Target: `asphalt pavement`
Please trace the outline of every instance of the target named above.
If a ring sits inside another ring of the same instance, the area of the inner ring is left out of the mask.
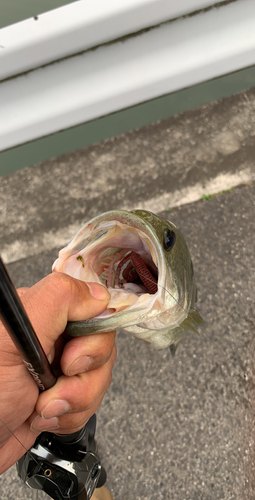
[[[192,255],[198,288],[198,308],[206,323],[200,336],[189,332],[181,342],[173,359],[169,350],[158,351],[122,332],[117,337],[118,356],[111,386],[98,412],[97,438],[100,456],[108,474],[107,484],[116,500],[250,500],[255,497],[254,416],[254,313],[255,241],[254,124],[255,90],[225,99],[88,148],[15,173],[0,180],[2,220],[1,243],[8,268],[16,286],[30,286],[51,271],[51,266],[60,248],[82,222],[107,209],[143,206],[154,210],[175,223],[184,234]],[[19,481],[14,466],[0,477],[1,500],[48,499],[46,494],[28,489]]]

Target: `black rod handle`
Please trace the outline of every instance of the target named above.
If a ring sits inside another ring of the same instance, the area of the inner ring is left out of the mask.
[[[53,372],[46,355],[36,334],[22,304],[6,268],[0,256],[0,315],[5,326],[11,338],[22,357],[27,368],[41,391],[48,389],[54,386],[57,380]]]

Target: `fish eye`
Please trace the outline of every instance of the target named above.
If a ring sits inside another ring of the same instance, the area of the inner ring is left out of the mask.
[[[166,251],[170,251],[174,245],[176,238],[174,231],[171,229],[169,228],[164,231],[164,248]]]

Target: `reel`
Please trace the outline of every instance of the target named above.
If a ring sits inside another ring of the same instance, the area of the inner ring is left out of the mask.
[[[96,426],[96,417],[94,414],[86,425],[79,431],[75,433],[66,435],[58,435],[48,432],[44,432],[39,435],[34,444],[17,463],[17,467],[18,475],[26,485],[33,489],[42,490],[46,493],[54,500],[90,500],[95,488],[103,486],[106,480],[106,473],[96,452],[96,443],[94,437]]]

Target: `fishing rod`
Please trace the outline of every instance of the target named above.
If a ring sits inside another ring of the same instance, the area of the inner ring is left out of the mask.
[[[106,480],[106,473],[96,452],[96,445],[94,437],[96,428],[96,417],[94,414],[84,427],[79,431],[66,435],[59,435],[43,431],[36,439],[34,444],[17,463],[17,471],[19,476],[25,484],[31,488],[44,491],[54,500],[89,500],[96,488],[103,486]],[[0,316],[6,329],[19,352],[29,372],[34,379],[41,392],[54,386],[57,380],[53,372],[46,355],[27,315],[5,266],[0,256]]]

